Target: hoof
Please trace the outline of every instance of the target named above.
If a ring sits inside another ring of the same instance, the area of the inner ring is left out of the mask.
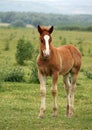
[[[39,116],[38,114],[38,119],[40,119],[44,117],[40,115]]]
[[[74,108],[72,107],[67,106],[66,116],[70,118],[74,115]]]
[[[38,119],[42,119],[44,117],[42,116],[38,116]]]
[[[54,112],[52,115],[52,117],[57,117],[57,112]]]
[[[39,112],[38,117],[39,119],[44,117],[42,113],[41,115]]]
[[[65,115],[67,116],[66,117],[70,118],[73,117],[74,114],[73,113],[69,113]]]

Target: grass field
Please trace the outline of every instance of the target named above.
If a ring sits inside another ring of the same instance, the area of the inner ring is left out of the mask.
[[[77,84],[77,88],[75,100],[75,115],[71,118],[69,118],[65,117],[66,101],[66,95],[61,77],[59,78],[58,87],[58,117],[53,119],[52,114],[52,97],[50,89],[51,83],[50,77],[49,79],[48,77],[47,84],[47,107],[46,111],[45,116],[42,120],[37,118],[40,106],[40,95],[39,84],[35,84],[29,83],[25,80],[25,82],[18,83],[16,82],[1,82],[0,80],[0,130],[91,130],[92,128],[92,98],[91,100],[92,94],[92,79],[85,73],[83,72],[90,72],[90,76],[92,73],[92,32],[88,32],[68,31],[61,31],[55,30],[52,36],[53,36],[53,44],[56,46],[60,46],[65,40],[66,44],[73,44],[79,48],[82,52],[83,54],[81,71],[78,78]],[[34,48],[38,48],[39,36],[36,29],[22,28],[17,29],[11,28],[0,28],[0,69],[2,69],[2,66],[6,60],[7,59],[9,59],[9,63],[10,67],[14,66],[18,66],[17,65],[15,57],[16,47],[18,39],[24,36],[26,40],[27,39],[30,40],[34,46]],[[13,38],[9,41],[9,50],[5,52],[5,47],[8,40],[11,34]],[[30,60],[25,66],[21,66],[25,69],[25,73],[32,70],[29,69]]]

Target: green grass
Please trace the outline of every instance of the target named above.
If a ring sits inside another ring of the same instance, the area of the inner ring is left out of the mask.
[[[87,78],[87,76],[85,76],[83,71],[86,70],[92,73],[92,32],[88,32],[68,31],[61,31],[55,30],[52,35],[53,37],[53,44],[56,46],[60,46],[62,43],[63,39],[66,39],[66,43],[69,44],[73,44],[79,48],[81,46],[83,50],[82,50],[84,55],[82,59],[82,64],[81,71],[78,78],[77,85],[77,89],[75,99],[75,115],[71,118],[69,118],[65,117],[66,105],[66,95],[62,81],[61,77],[59,78],[58,87],[58,117],[53,119],[52,114],[52,101],[51,88],[50,90],[51,84],[51,80],[52,79],[48,78],[47,83],[47,107],[45,115],[43,119],[38,119],[37,117],[39,112],[40,104],[40,93],[39,84],[32,84],[27,83],[27,79],[28,77],[27,73],[31,71],[29,65],[30,67],[30,61],[27,62],[25,66],[21,66],[25,71],[25,80],[26,82],[17,83],[3,82],[0,81],[0,130],[91,130],[92,128],[92,98],[91,100],[92,94],[92,79]],[[15,57],[16,47],[18,39],[24,36],[26,39],[31,41],[34,46],[34,48],[38,48],[39,36],[36,29],[21,28],[17,29],[11,28],[0,28],[0,69],[2,69],[2,65],[3,67],[5,61],[9,59],[9,67],[17,66],[16,60]],[[13,39],[9,42],[9,50],[7,51],[4,50],[6,41],[9,38],[12,33],[14,35]]]
[[[54,118],[52,116],[52,96],[50,90],[50,83],[47,84],[49,84],[47,87],[47,109],[45,115],[43,119],[38,119],[37,116],[39,111],[40,103],[40,94],[39,85],[37,84],[16,83],[2,83],[0,90],[0,130],[45,130],[43,129],[50,130],[58,130],[56,129],[65,130],[63,129],[68,130],[66,129],[73,130],[91,130],[92,128],[92,110],[91,103],[92,105],[91,95],[92,89],[91,87],[92,81],[83,77],[83,79],[79,79],[78,82],[78,84],[75,101],[75,113],[74,117],[70,118],[65,117],[65,110],[66,100],[65,96],[66,94],[61,81],[60,83],[59,81],[58,90],[58,117]],[[83,85],[85,84],[89,84],[90,85],[85,86]]]

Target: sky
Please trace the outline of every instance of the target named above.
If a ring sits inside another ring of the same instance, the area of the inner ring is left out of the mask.
[[[92,0],[0,0],[0,11],[21,11],[21,12],[23,11],[28,12],[28,11],[32,12],[36,12],[51,13],[67,14],[92,14]]]

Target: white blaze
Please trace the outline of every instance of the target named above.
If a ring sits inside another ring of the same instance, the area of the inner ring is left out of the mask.
[[[49,39],[50,39],[49,35],[45,35],[44,37],[46,48],[43,52],[45,56],[46,56],[50,55],[49,44]]]

